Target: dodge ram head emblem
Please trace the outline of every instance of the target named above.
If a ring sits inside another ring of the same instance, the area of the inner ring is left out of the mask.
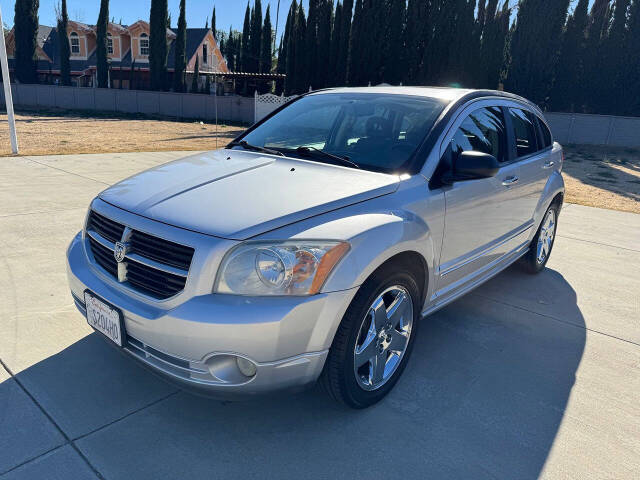
[[[127,252],[127,245],[120,242],[116,242],[115,245],[114,254],[115,260],[119,263],[121,263],[125,258],[125,256]]]

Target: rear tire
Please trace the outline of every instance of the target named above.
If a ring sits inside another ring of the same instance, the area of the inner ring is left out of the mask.
[[[349,306],[336,333],[321,376],[321,383],[332,398],[353,408],[360,409],[375,404],[390,392],[401,375],[410,356],[417,333],[420,314],[420,293],[417,283],[408,270],[384,268],[374,274],[362,285]]]
[[[526,272],[532,274],[540,273],[545,267],[551,254],[555,239],[559,209],[558,203],[554,202],[549,206],[537,231],[530,245],[529,250],[521,259],[520,263]]]

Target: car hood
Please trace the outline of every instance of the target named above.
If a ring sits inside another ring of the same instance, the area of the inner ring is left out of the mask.
[[[395,191],[398,186],[399,176],[365,171],[315,162],[235,150],[218,150],[187,157],[150,169],[120,182],[102,192],[99,198],[113,205],[136,214],[171,225],[223,238],[242,240],[304,219]]]

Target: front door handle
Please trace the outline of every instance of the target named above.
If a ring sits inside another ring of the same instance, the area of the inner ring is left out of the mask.
[[[506,178],[502,181],[502,185],[505,186],[509,186],[513,185],[517,183],[519,179],[517,176],[511,176]]]
[[[544,169],[548,169],[554,166],[554,161],[548,161],[544,163],[543,167]]]

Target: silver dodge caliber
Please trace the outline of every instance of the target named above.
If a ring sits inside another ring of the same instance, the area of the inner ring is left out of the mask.
[[[296,389],[321,381],[331,396],[355,408],[367,407],[383,398],[394,386],[408,362],[422,318],[481,284],[518,260],[529,273],[541,272],[550,256],[564,193],[562,148],[554,140],[540,109],[525,99],[504,92],[435,88],[377,87],[318,91],[299,97],[247,130],[222,150],[190,156],[137,174],[105,190],[91,203],[84,228],[68,246],[68,278],[74,301],[91,326],[111,343],[166,378],[216,396],[246,396],[283,389]]]

